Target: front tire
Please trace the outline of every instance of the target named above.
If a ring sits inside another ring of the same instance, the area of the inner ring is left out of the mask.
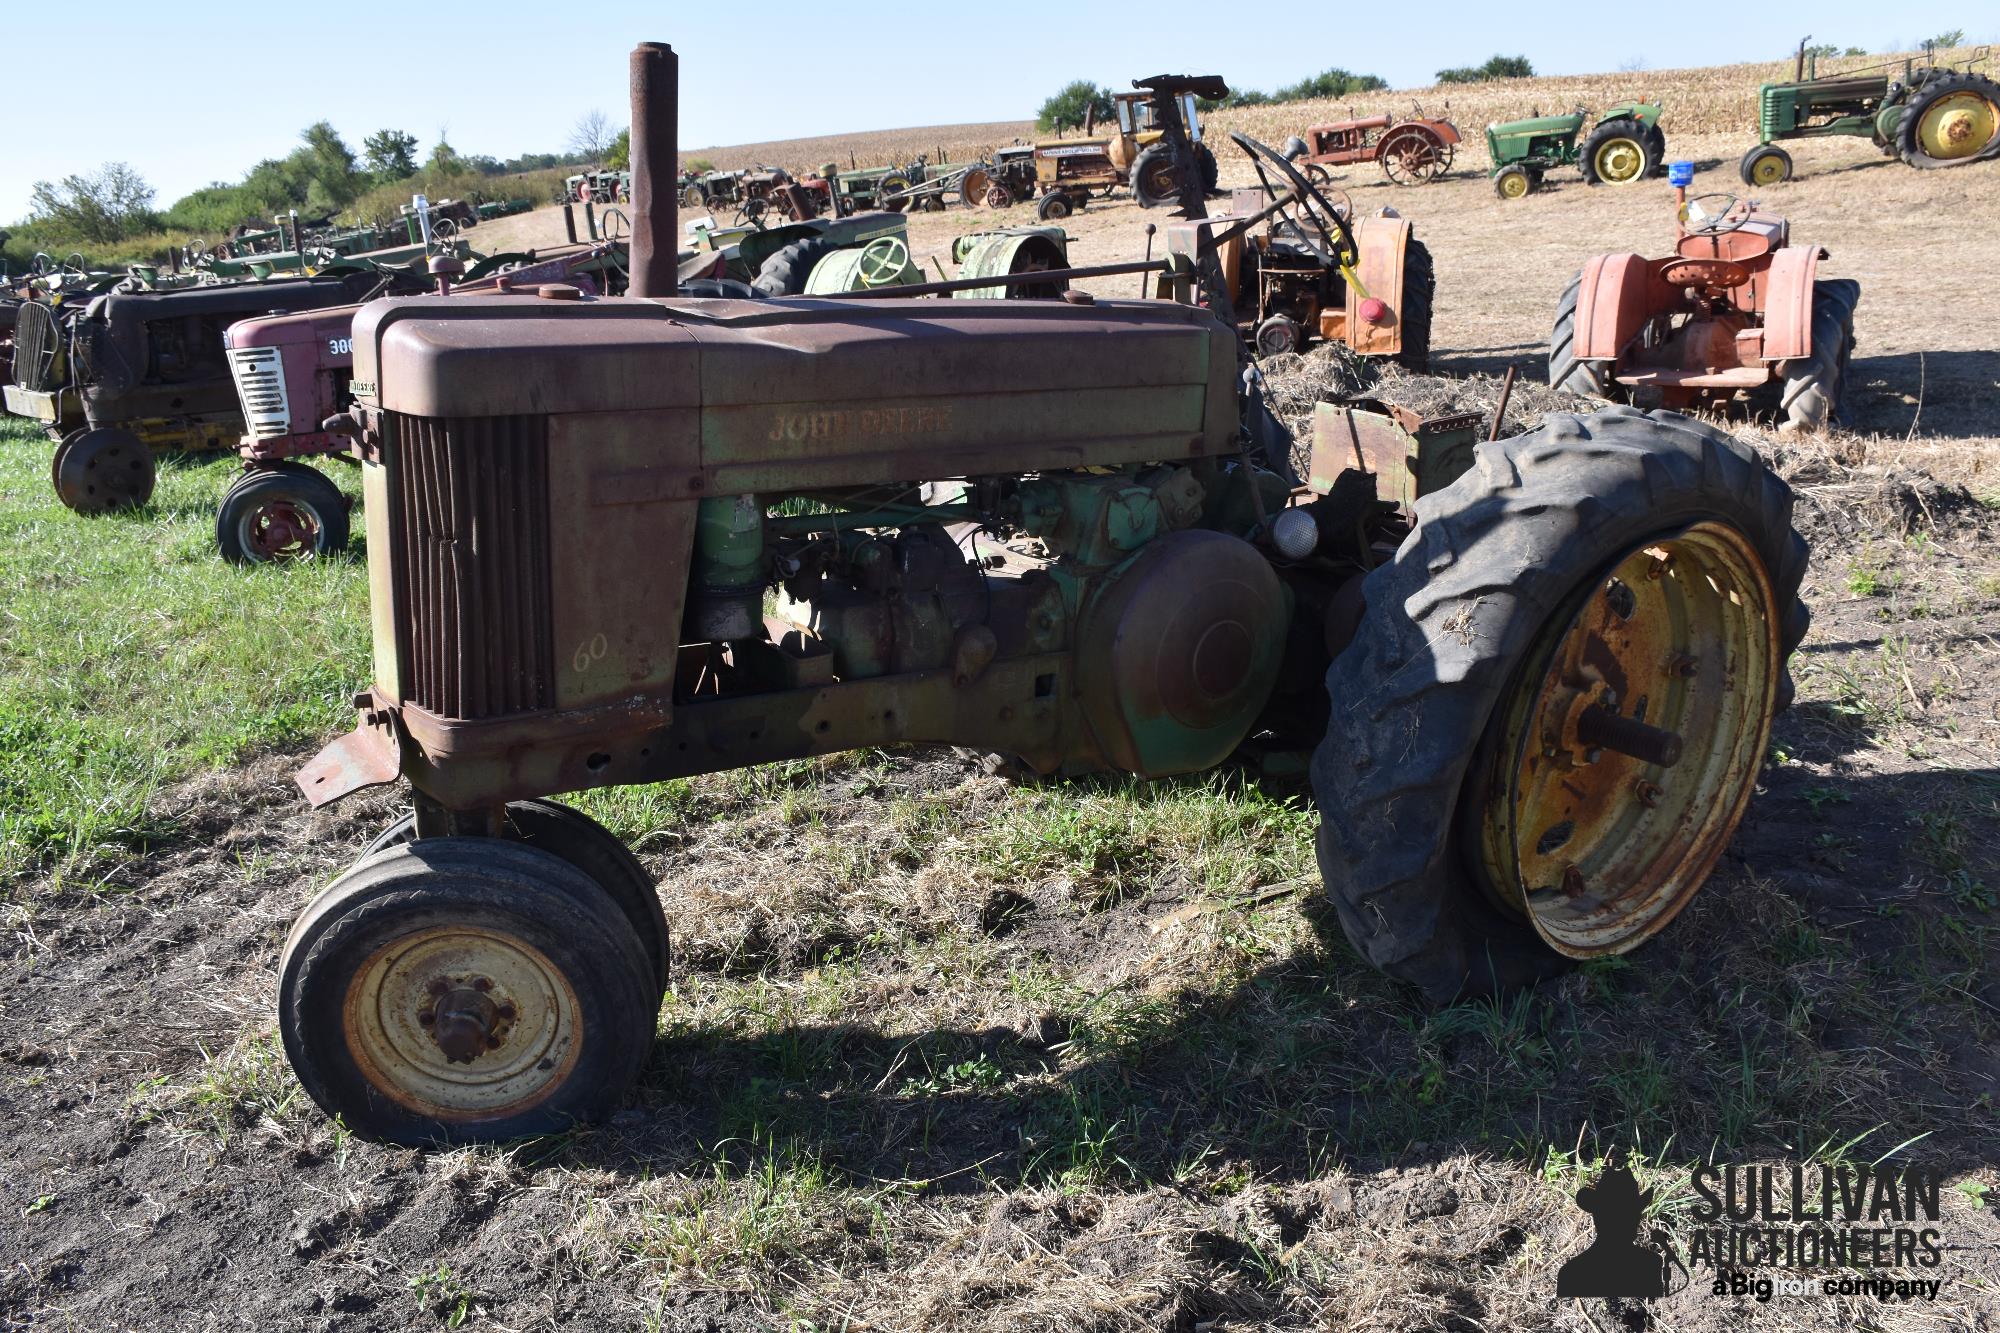
[[[1791,697],[1784,663],[1810,623],[1797,595],[1808,551],[1791,527],[1792,492],[1743,445],[1690,417],[1617,408],[1586,416],[1557,414],[1526,436],[1480,445],[1471,471],[1416,503],[1416,527],[1392,559],[1366,576],[1362,626],[1327,672],[1333,718],[1310,769],[1322,820],[1317,852],[1327,892],[1349,941],[1369,962],[1442,1003],[1530,984],[1582,958],[1632,949],[1663,927],[1691,899],[1736,828],[1759,771],[1771,717]],[[1685,740],[1684,767],[1582,748],[1568,724],[1548,740],[1541,709],[1580,634],[1599,639],[1599,682],[1567,719],[1609,708],[1615,726],[1647,721]],[[1602,805],[1590,814],[1559,815],[1565,778]],[[1702,626],[1714,626],[1713,643],[1681,643]],[[1522,810],[1539,816],[1509,840]]]
[[[230,486],[218,508],[216,534],[218,550],[224,558],[237,563],[268,563],[323,557],[345,549],[349,539],[349,512],[347,498],[332,481],[314,468],[291,461],[245,473]]]
[[[1398,364],[1415,373],[1426,373],[1429,367],[1436,281],[1433,261],[1426,245],[1412,237],[1406,243],[1401,305],[1398,316],[1401,333],[1401,347],[1393,359]]]
[[[316,898],[291,931],[279,968],[279,1028],[287,1055],[304,1089],[326,1113],[363,1137],[410,1145],[499,1141],[566,1130],[607,1116],[636,1080],[650,1049],[657,1018],[643,955],[624,919],[599,886],[552,854],[490,838],[441,838],[389,849],[357,864]]]
[[[552,800],[538,798],[511,802],[506,806],[501,837],[511,843],[554,854],[598,884],[618,907],[646,955],[656,1002],[664,995],[669,979],[670,952],[668,927],[654,881],[623,841],[586,814]],[[389,825],[364,850],[357,864],[388,848],[416,842],[415,813],[410,810]]]
[[[1790,180],[1794,171],[1794,161],[1784,149],[1768,144],[1760,144],[1747,151],[1739,165],[1739,174],[1744,183],[1755,188],[1763,188]]]

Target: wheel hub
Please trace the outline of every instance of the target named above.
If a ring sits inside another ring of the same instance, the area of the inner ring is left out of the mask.
[[[1962,91],[1945,96],[1926,111],[1920,132],[1923,148],[1932,158],[1953,159],[1969,156],[1983,149],[2000,128],[2000,114],[1987,99],[1974,92]]]
[[[1643,157],[1636,146],[1625,140],[1617,140],[1600,148],[1597,160],[1598,173],[1602,179],[1615,183],[1622,183],[1636,178]]]
[[[261,505],[244,517],[239,535],[241,546],[261,560],[276,560],[313,555],[319,530],[317,521],[309,511],[291,501],[275,500]]]
[[[1780,670],[1774,597],[1763,564],[1741,534],[1721,523],[1704,522],[1633,548],[1545,632],[1504,709],[1467,816],[1478,820],[1479,877],[1496,903],[1529,921],[1552,949],[1579,958],[1625,952],[1663,928],[1696,892],[1739,822],[1761,762]]]
[[[357,970],[347,992],[345,1032],[349,1055],[377,1091],[409,1109],[446,1121],[502,1116],[528,1109],[563,1082],[580,1048],[582,1014],[573,988],[546,956],[527,942],[495,930],[467,925],[427,929],[382,946]]]

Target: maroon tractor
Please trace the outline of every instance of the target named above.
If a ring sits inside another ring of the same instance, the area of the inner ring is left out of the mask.
[[[299,460],[316,456],[352,457],[352,438],[326,426],[351,403],[353,304],[239,321],[224,331],[223,341],[245,425],[239,449],[245,469],[224,496],[217,513],[217,547],[225,559],[254,563],[302,559],[344,549],[349,539],[349,500],[325,474]],[[580,296],[621,292],[624,287],[622,242],[563,247],[540,254],[496,256],[480,262],[457,287],[450,287],[449,266],[432,265],[443,291],[467,292],[538,288],[544,284],[567,285]]]
[[[1237,330],[1191,299],[1228,300],[1217,253],[1229,236],[1195,237],[1163,261],[1181,301],[1093,299],[1067,285],[1100,269],[972,278],[965,287],[1065,282],[1060,300],[930,300],[872,294],[751,301],[677,297],[673,200],[646,185],[673,172],[675,57],[650,43],[634,52],[632,295],[617,299],[528,290],[371,302],[356,317],[350,431],[363,461],[375,668],[353,732],[327,746],[297,779],[314,806],[375,785],[406,783],[413,807],[299,916],[279,961],[277,1027],[304,1090],[354,1133],[415,1144],[562,1132],[615,1110],[654,1053],[671,952],[657,884],[617,836],[549,796],[888,744],[964,745],[1045,775],[1109,772],[1160,778],[1228,763],[1246,741],[1310,762],[1326,896],[1360,955],[1440,1001],[1530,983],[1571,963],[1630,951],[1665,926],[1702,886],[1751,799],[1799,633],[1805,548],[1790,526],[1791,492],[1743,446],[1695,419],[1618,408],[1487,443],[1469,426],[1322,408],[1306,478],[1253,386]]]
[[[1399,121],[1386,114],[1308,127],[1303,136],[1287,140],[1285,155],[1300,164],[1316,185],[1330,179],[1329,167],[1375,162],[1389,180],[1399,185],[1419,185],[1431,182],[1450,170],[1461,135],[1452,121],[1424,117],[1420,107],[1414,116]]]
[[[1789,222],[1733,195],[1711,193],[1683,202],[1675,252],[1662,259],[1615,253],[1591,257],[1560,298],[1549,346],[1550,384],[1614,402],[1677,409],[1747,407],[1799,429],[1819,428],[1840,411],[1851,353],[1859,282],[1818,276],[1825,249],[1791,243]]]

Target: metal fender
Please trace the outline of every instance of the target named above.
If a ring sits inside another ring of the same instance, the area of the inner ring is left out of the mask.
[[[1673,297],[1653,290],[1659,285],[1648,261],[1638,254],[1595,255],[1586,261],[1582,274],[1575,319],[1575,356],[1587,360],[1614,360],[1653,314],[1671,305]]]
[[[1762,357],[1769,362],[1805,357],[1811,353],[1814,288],[1818,263],[1824,252],[1817,246],[1798,246],[1776,251],[1772,256],[1766,279]]]
[[[1345,335],[1349,347],[1363,356],[1394,356],[1402,350],[1401,322],[1405,252],[1413,228],[1407,219],[1373,217],[1361,220],[1354,230],[1359,251],[1355,271],[1368,296],[1382,301],[1388,308],[1388,317],[1374,324],[1358,316],[1359,294],[1349,292]]]

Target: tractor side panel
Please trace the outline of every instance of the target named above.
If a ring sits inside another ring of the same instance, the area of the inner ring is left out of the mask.
[[[1581,360],[1613,360],[1638,333],[1655,310],[1661,308],[1650,263],[1637,254],[1594,256],[1586,262],[1580,286],[1576,316],[1575,355]]]
[[[551,418],[548,457],[548,496],[556,707],[566,709],[608,704],[637,695],[653,696],[663,708],[675,674],[699,500],[687,493],[686,482],[698,472],[700,457],[699,410],[681,408],[634,412],[588,413]]]
[[[1348,292],[1349,318],[1345,319],[1347,345],[1362,356],[1394,356],[1402,350],[1401,316],[1403,307],[1403,281],[1405,253],[1412,229],[1409,221],[1395,218],[1371,218],[1361,221],[1356,236],[1360,251],[1355,271],[1368,295],[1384,301],[1392,315],[1386,322],[1375,325],[1353,315],[1360,298],[1357,293]]]
[[[1768,361],[1786,360],[1810,355],[1814,288],[1820,252],[1817,247],[1803,246],[1780,250],[1771,257],[1764,300],[1763,358]]]

